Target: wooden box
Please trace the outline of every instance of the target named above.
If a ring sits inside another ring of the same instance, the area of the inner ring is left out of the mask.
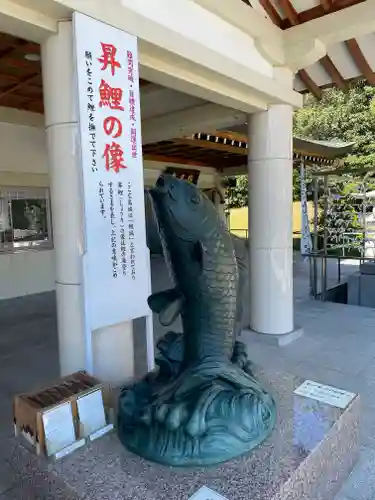
[[[85,430],[79,414],[78,402],[82,397],[100,391],[102,395],[105,417],[107,427],[113,427],[113,400],[110,388],[104,385],[97,379],[84,372],[77,372],[61,379],[51,386],[35,392],[16,395],[13,402],[14,426],[16,436],[22,436],[28,443],[32,445],[38,455],[42,454],[50,455],[46,441],[45,418],[46,414],[52,410],[63,407],[72,413],[73,420],[75,443],[84,444],[86,437]]]

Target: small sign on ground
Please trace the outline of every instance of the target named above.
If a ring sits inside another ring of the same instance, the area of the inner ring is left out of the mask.
[[[99,430],[103,428],[107,425],[102,394],[101,388],[79,397],[77,400],[77,405],[81,428],[81,437],[87,437]]]
[[[227,499],[221,495],[215,492],[209,488],[205,486],[202,486],[191,498],[190,496],[189,500],[229,500]]]
[[[313,399],[331,406],[343,409],[347,407],[356,396],[355,393],[350,392],[330,386],[318,383],[310,380],[307,380],[293,392],[297,395]]]
[[[55,407],[43,413],[43,419],[46,447],[47,455],[49,456],[54,454],[69,446],[76,441],[75,429],[74,424],[71,406],[70,402],[66,402]]]

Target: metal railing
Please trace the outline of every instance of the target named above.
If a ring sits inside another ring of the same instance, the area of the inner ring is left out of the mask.
[[[309,258],[310,268],[310,295],[316,299],[320,298],[320,300],[324,301],[328,290],[328,268],[327,263],[331,260],[337,260],[336,272],[337,272],[335,283],[338,285],[343,283],[342,278],[342,261],[356,261],[360,264],[367,261],[374,262],[374,258],[361,256],[346,256],[328,255],[321,252],[314,252],[303,256]]]

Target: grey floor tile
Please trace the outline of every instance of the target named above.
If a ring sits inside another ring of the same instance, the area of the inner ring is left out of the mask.
[[[77,500],[77,497],[73,496],[73,494],[69,494],[64,490],[59,489],[52,486],[48,486],[46,485],[38,487],[33,486],[27,483],[21,483],[5,493],[0,496],[0,500]]]
[[[311,337],[304,335],[301,338],[290,344],[279,348],[281,356],[292,359],[296,361],[302,361],[316,357],[322,348],[322,340]]]
[[[21,479],[20,475],[9,463],[4,460],[0,460],[0,493],[3,493],[10,489],[18,483]]]
[[[366,367],[363,368],[360,373],[364,378],[374,380],[375,382],[375,359],[373,359],[372,362],[367,363]],[[374,341],[375,343],[375,338]]]
[[[310,361],[303,361],[296,366],[294,373],[302,378],[311,380],[343,389],[352,392],[357,392],[358,383],[354,377],[348,377],[343,373],[332,368],[322,367],[315,361],[314,363]]]
[[[348,375],[358,375],[367,365],[373,361],[374,357],[374,352],[369,350],[358,353],[358,354],[351,349],[345,348],[330,349],[326,346],[322,346],[321,350],[316,352],[318,359],[319,365],[323,367],[338,370]]]
[[[343,495],[356,500],[372,500],[375,493],[375,476],[374,472],[375,468],[375,450],[364,446],[361,450],[359,461],[343,487],[341,491]]]
[[[375,381],[375,310],[313,301],[308,298],[308,266],[297,260],[295,287],[296,302],[295,313],[296,323],[304,328],[304,336],[292,345],[281,348],[252,341],[248,346],[250,359],[264,366],[272,366],[276,371],[293,373],[304,379],[308,378],[354,392],[360,392],[364,410],[362,422],[362,444],[366,445],[358,465],[337,500],[373,500],[375,480],[370,478],[375,476],[375,447],[373,439],[375,426]],[[2,320],[2,330],[0,334],[0,500],[70,500],[74,498],[55,479],[36,473],[35,461],[28,453],[14,445],[14,440],[9,438],[13,434],[11,400],[14,394],[44,386],[58,378],[58,356],[55,301],[54,293],[8,301],[0,301],[0,316]],[[6,459],[10,465],[4,465],[22,474],[22,482],[3,494],[1,464]],[[164,268],[160,271],[160,262],[153,261],[153,283],[156,289],[167,289]],[[137,358],[144,356],[144,341],[138,334],[138,322],[135,329],[136,340],[135,347]],[[166,331],[155,321],[155,338],[160,337]],[[172,328],[180,330],[180,326],[177,322]]]
[[[375,411],[371,409],[366,408],[362,408],[360,429],[361,435],[361,443],[363,446],[367,446],[375,449]]]
[[[359,382],[358,385],[358,392],[361,397],[362,408],[365,410],[370,409],[375,412],[375,380],[358,377]]]

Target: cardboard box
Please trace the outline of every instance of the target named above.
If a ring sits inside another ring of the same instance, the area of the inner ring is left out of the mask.
[[[101,391],[102,395],[106,419],[106,424],[113,424],[113,400],[110,388],[101,383],[99,380],[89,375],[85,372],[78,372],[61,379],[51,386],[35,392],[17,395],[14,399],[13,405],[15,434],[24,438],[30,444],[34,447],[37,454],[48,454],[45,429],[45,417],[48,411],[50,415],[52,410],[62,406],[67,407],[66,402],[70,405],[73,418],[75,438],[77,442],[87,437],[84,432],[82,424],[79,417],[78,405],[77,404],[78,399],[95,391]]]

